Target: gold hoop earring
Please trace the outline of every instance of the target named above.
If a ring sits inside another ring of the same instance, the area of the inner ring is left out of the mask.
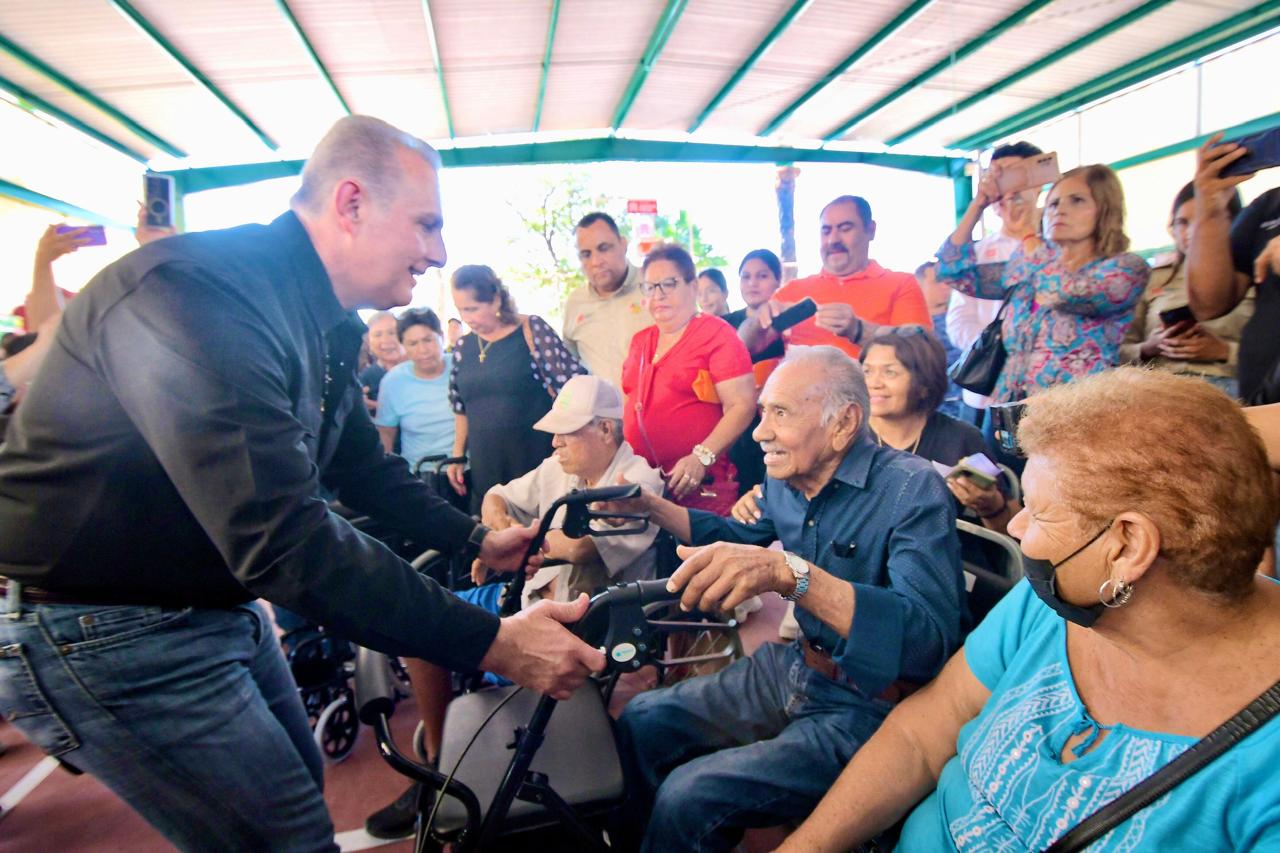
[[[1134,589],[1133,585],[1125,581],[1109,578],[1100,585],[1098,594],[1101,603],[1106,607],[1116,609],[1124,606],[1131,600]],[[1107,594],[1110,587],[1110,595]]]

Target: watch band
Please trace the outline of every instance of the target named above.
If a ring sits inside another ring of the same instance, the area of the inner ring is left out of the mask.
[[[468,537],[464,551],[467,559],[473,559],[477,557],[480,551],[483,540],[492,530],[482,523],[477,522]]]
[[[691,448],[693,455],[698,458],[699,462],[706,467],[714,464],[717,458],[717,454],[709,448],[700,443]]]
[[[797,555],[791,552],[783,551],[784,560],[791,571],[795,580],[795,586],[791,593],[780,597],[785,600],[795,602],[799,600],[807,593],[810,583],[809,568],[807,563]]]

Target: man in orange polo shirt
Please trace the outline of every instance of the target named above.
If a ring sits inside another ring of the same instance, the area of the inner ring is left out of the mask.
[[[819,306],[816,315],[781,333],[785,345],[835,345],[857,360],[862,342],[870,339],[879,327],[918,324],[930,330],[932,326],[927,305],[913,274],[886,270],[869,257],[869,245],[877,230],[868,201],[858,196],[837,197],[824,208],[820,218],[823,271],[817,275],[791,281],[776,292],[773,299],[761,307],[754,317],[749,315],[738,331],[750,351],[757,353],[779,337],[771,326],[773,316],[809,296]]]

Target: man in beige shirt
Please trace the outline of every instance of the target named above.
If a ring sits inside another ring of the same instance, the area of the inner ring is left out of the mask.
[[[593,373],[620,387],[622,368],[633,334],[652,324],[639,290],[641,271],[626,260],[627,242],[621,235],[614,220],[605,212],[592,212],[581,218],[576,229],[578,256],[588,283],[570,294],[565,306],[562,338],[569,349]]]

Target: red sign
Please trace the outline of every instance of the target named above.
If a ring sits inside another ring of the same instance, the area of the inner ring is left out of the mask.
[[[628,214],[646,214],[655,215],[657,212],[657,204],[656,200],[628,200],[627,207]]]

